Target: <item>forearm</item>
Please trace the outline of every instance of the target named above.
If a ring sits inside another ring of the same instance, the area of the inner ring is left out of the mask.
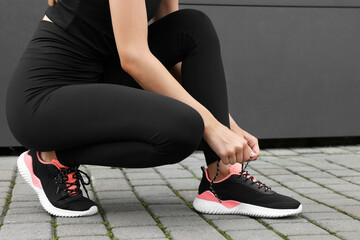
[[[203,119],[205,127],[205,131],[213,127],[219,123],[209,110],[207,109],[189,94],[169,72],[155,56],[150,53],[146,53],[140,57],[135,60],[131,61],[131,64],[127,64],[125,71],[127,71],[137,82],[143,89],[149,91],[161,94],[167,96],[171,97],[187,104],[192,107],[199,112]]]
[[[181,70],[182,62],[180,62],[178,63],[171,68],[170,67],[169,71],[176,80],[182,85],[181,72]]]

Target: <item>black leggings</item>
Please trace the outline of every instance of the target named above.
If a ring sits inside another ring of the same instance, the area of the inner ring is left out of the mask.
[[[142,89],[133,78],[122,69],[118,57],[100,56],[92,49],[51,22],[41,20],[13,75],[7,94],[7,117],[10,128],[16,139],[27,148],[39,151],[55,151],[60,162],[65,165],[82,164],[138,168],[156,166],[179,162],[188,156],[201,145],[208,165],[219,158],[203,138],[204,124],[201,116],[194,108],[176,99]],[[209,17],[201,11],[193,9],[184,9],[169,14],[148,26],[148,43],[151,51],[168,70],[177,63],[182,62],[181,76],[184,89],[209,110],[221,123],[229,128],[228,104],[226,84],[218,37]]]

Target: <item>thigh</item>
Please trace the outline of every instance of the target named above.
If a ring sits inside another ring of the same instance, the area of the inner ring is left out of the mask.
[[[21,137],[22,143],[27,147],[44,151],[70,148],[89,144],[119,141],[144,141],[160,146],[165,139],[173,139],[176,134],[182,131],[197,131],[198,125],[194,125],[194,121],[201,123],[202,119],[196,110],[182,102],[172,98],[152,92],[142,90],[125,86],[101,83],[88,84],[65,86],[58,89],[49,94],[33,115],[24,117],[21,121]]]

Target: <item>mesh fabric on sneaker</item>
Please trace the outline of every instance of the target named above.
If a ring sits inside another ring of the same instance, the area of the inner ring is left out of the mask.
[[[69,210],[80,211],[86,210],[95,205],[95,203],[89,199],[84,197],[80,188],[80,183],[84,185],[88,185],[90,180],[87,175],[83,174],[88,178],[88,182],[84,182],[80,171],[77,166],[69,167],[62,165],[59,161],[55,159],[48,163],[41,160],[41,159],[38,153],[31,150],[30,149],[29,154],[33,159],[33,164],[34,174],[40,179],[41,183],[46,195],[51,203],[56,207],[63,209]],[[84,188],[87,194],[87,191],[85,187]]]
[[[207,170],[202,166],[203,177],[199,187],[198,195],[194,202],[194,207],[201,212],[209,213],[213,212],[220,213],[241,213],[247,215],[258,216],[262,216],[261,211],[268,212],[266,216],[282,216],[294,214],[300,212],[302,208],[300,202],[290,197],[279,194],[274,191],[263,183],[257,180],[245,170],[247,165],[235,164],[230,169],[230,175],[219,181],[215,181],[208,178]],[[221,205],[221,206],[214,205],[214,202]],[[211,209],[212,207],[217,209],[213,211]],[[223,207],[225,208],[223,210],[219,209]],[[236,211],[232,209],[237,209]]]

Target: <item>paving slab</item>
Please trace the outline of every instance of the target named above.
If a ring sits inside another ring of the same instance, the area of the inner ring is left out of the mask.
[[[336,207],[339,206],[359,206],[360,202],[356,200],[343,197],[344,198],[330,199],[322,199],[321,202],[326,204],[327,205]]]
[[[317,149],[324,153],[329,154],[340,154],[349,153],[349,151],[339,147],[318,147],[314,149]]]
[[[132,189],[125,179],[95,179],[94,181],[93,179],[93,184],[96,191],[127,191]]]
[[[109,212],[121,212],[138,211],[144,211],[144,207],[140,202],[128,203],[114,202],[110,202],[112,203],[101,204],[104,211]]]
[[[339,232],[336,234],[344,239],[353,240],[355,240],[359,238],[359,232],[357,231],[353,232]]]
[[[274,228],[276,230],[288,236],[295,235],[315,235],[328,234],[328,232],[308,222],[309,223],[300,223],[294,224],[290,223],[286,223],[270,224],[270,226]]]
[[[135,227],[130,227],[113,228],[112,231],[114,234],[118,239],[147,239],[158,238],[162,238],[166,235],[160,230],[160,228],[156,226],[145,226]]]
[[[172,190],[169,187],[165,186],[138,186],[133,188],[141,198],[145,199],[147,197],[156,197],[154,196],[160,197],[158,196],[165,197],[172,197],[176,196]]]
[[[127,178],[128,176],[129,180],[144,180],[157,179],[161,179],[161,177],[158,173],[154,172],[146,173],[139,173],[135,172],[131,173],[132,172],[128,173],[127,174]]]
[[[0,170],[0,181],[11,181],[13,177],[15,172],[14,171],[4,170]]]
[[[39,206],[35,206],[30,208],[9,208],[8,212],[7,210],[7,215],[14,214],[24,214],[41,213],[46,213],[46,212],[40,204],[37,205]]]
[[[166,227],[170,227],[189,226],[197,226],[200,228],[204,226],[209,226],[209,224],[203,219],[199,216],[178,216],[172,217],[174,216],[170,216],[168,217],[163,217],[159,218],[160,222]]]
[[[356,220],[344,220],[340,221],[336,220],[319,220],[316,222],[325,228],[328,229],[333,232],[350,232],[359,231],[360,227],[360,222]]]
[[[352,216],[356,218],[360,219],[360,207],[359,205],[353,206],[340,206],[342,205],[336,207],[336,208],[343,211]]]
[[[216,230],[209,225],[207,226],[201,226],[201,229],[197,226],[189,226],[173,227],[169,227],[166,229],[175,240],[190,240],[199,239],[214,240],[227,239]]]
[[[105,168],[98,168],[92,169],[94,168],[88,168],[91,174],[91,179],[124,179],[124,175],[123,174],[119,169],[115,169],[107,168],[103,167]]]
[[[42,223],[40,222],[49,223],[51,220],[51,216],[48,214],[44,212],[42,213],[38,213],[18,214],[9,214],[5,216],[4,220],[4,224],[10,224],[29,223]]]
[[[109,240],[109,237],[107,236],[72,236],[70,237],[61,237],[58,239],[63,240]]]
[[[131,180],[130,182],[132,186],[146,186],[163,185],[167,185],[165,181],[162,179],[138,179],[136,180]]]
[[[137,196],[131,191],[97,191],[97,195],[101,200],[106,199],[114,199],[129,198],[133,198]]]
[[[198,191],[196,190],[187,190],[185,191],[179,191],[178,193],[187,201],[191,203],[193,202],[193,201],[196,197],[198,193]]]
[[[298,155],[298,152],[293,151],[289,149],[268,149],[267,151],[274,155],[280,156],[284,156],[285,154],[285,156]]]
[[[166,179],[177,178],[192,178],[193,176],[188,170],[184,169],[174,169],[176,170],[170,169],[161,169],[160,167],[159,171]]]
[[[22,223],[20,224],[5,224],[1,227],[0,232],[0,239],[13,240],[25,239],[24,238],[25,235],[27,240],[34,240],[51,239],[52,237],[51,227],[52,227],[50,223]]]
[[[108,221],[112,227],[126,227],[137,226],[135,227],[142,226],[156,226],[157,224],[156,222],[147,211],[143,210],[144,211],[128,212],[120,212],[122,213],[114,212],[108,212],[106,216],[106,217]]]
[[[233,219],[229,220],[213,220],[212,222],[222,230],[226,232],[226,231],[249,230],[266,230],[266,227],[262,224],[255,220],[251,219]]]
[[[145,202],[148,204],[182,204],[184,203],[183,200],[177,197],[170,197],[164,196],[166,197],[146,197]]]
[[[190,209],[190,208],[183,204],[164,204],[162,205],[150,205],[148,206],[151,212],[152,211],[153,212],[155,216],[197,216],[197,213],[196,213]]]
[[[321,220],[353,220],[352,218],[344,214],[339,212],[338,213],[334,212],[332,213],[328,213],[324,212],[326,213],[303,213],[302,215],[311,220],[316,220],[314,221]]]
[[[302,223],[308,223],[308,221],[302,217],[298,215],[294,216],[291,216],[283,218],[260,218],[261,221],[267,224],[282,224],[287,223],[297,225],[295,224]]]
[[[100,224],[104,221],[103,220],[100,214],[95,214],[97,215],[83,217],[77,218],[59,217],[56,218],[56,224],[61,225],[65,225],[88,224]]]
[[[327,235],[308,235],[306,236],[306,240],[339,240],[339,238],[329,234]],[[289,236],[291,237],[287,237],[291,240],[304,240],[304,236]]]
[[[275,233],[276,232],[265,230],[249,230],[245,231],[231,231],[225,232],[234,240],[262,240],[266,239],[271,240],[279,240],[284,239]]]
[[[303,211],[301,212],[308,213],[314,213],[331,212],[339,212],[334,209],[321,204],[319,204],[313,203],[315,204],[310,204],[303,206]]]
[[[320,153],[323,152],[319,149],[313,148],[292,148],[289,150],[302,154],[307,154]]]
[[[182,179],[175,178],[171,179],[168,179],[168,181],[173,188],[177,190],[197,190],[199,187],[200,181],[196,179],[191,178],[189,179]]]
[[[60,237],[67,236],[67,237],[74,236],[86,236],[103,235],[107,234],[107,231],[105,225],[101,224],[92,224],[86,223],[88,224],[81,224],[61,225],[57,226],[56,231],[58,236]]]

